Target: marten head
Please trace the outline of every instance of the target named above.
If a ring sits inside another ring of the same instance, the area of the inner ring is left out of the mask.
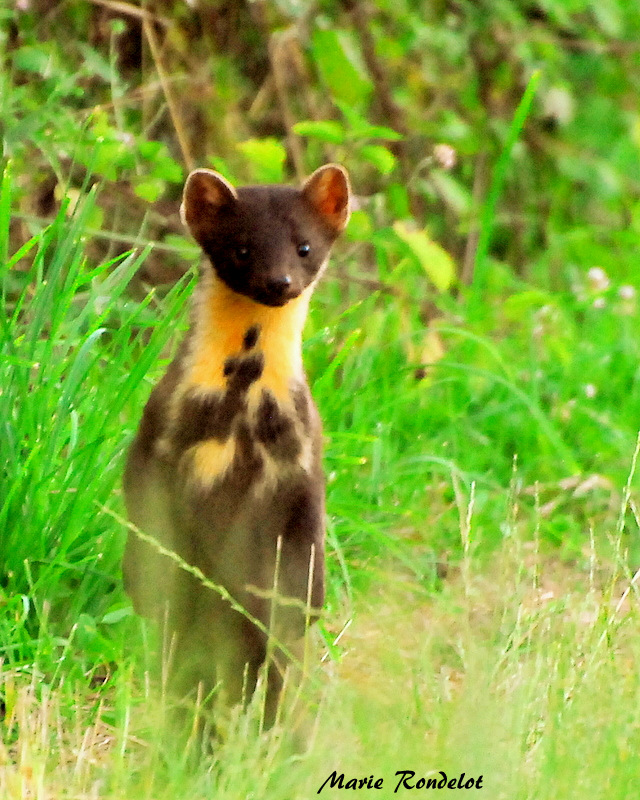
[[[318,277],[326,262],[332,244],[346,225],[349,217],[350,190],[347,172],[339,165],[325,165],[313,173],[299,189],[280,185],[234,187],[218,173],[205,169],[194,170],[189,176],[185,185],[182,209],[182,216],[190,231],[207,256],[220,279],[232,290],[266,306],[280,307],[296,297]]]

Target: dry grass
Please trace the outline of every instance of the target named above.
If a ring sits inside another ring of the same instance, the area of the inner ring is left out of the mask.
[[[292,757],[280,730],[258,737],[253,728],[256,714],[232,715],[224,741],[207,754],[198,753],[194,740],[180,745],[160,733],[154,702],[122,669],[101,694],[73,691],[64,684],[51,693],[37,678],[5,672],[2,677],[6,706],[0,757],[0,797],[46,800],[104,798],[246,797],[307,798],[315,793],[334,769],[348,777],[376,775],[392,788],[397,770],[414,769],[417,776],[442,770],[450,774],[483,775],[487,798],[578,797],[578,788],[598,798],[606,785],[611,797],[623,797],[615,787],[639,771],[635,752],[640,722],[636,701],[638,686],[637,599],[611,567],[598,562],[600,583],[594,581],[594,572],[552,560],[522,559],[522,549],[511,544],[502,549],[490,568],[478,574],[469,567],[452,573],[438,593],[426,593],[409,576],[389,575],[349,613],[351,622],[341,636],[339,660],[325,660],[319,692],[312,689],[307,699],[317,709],[309,753]],[[606,754],[613,776],[603,773],[598,752]],[[337,788],[324,787],[323,796],[343,796]],[[552,785],[563,785],[564,795],[551,792]]]

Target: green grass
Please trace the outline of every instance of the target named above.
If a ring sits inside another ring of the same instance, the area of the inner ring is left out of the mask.
[[[637,592],[631,575],[640,561],[633,463],[639,401],[640,327],[634,301],[613,281],[605,288],[567,270],[564,294],[522,285],[493,265],[485,289],[496,300],[481,318],[465,319],[465,305],[439,299],[443,316],[430,329],[442,346],[442,357],[431,357],[417,309],[393,296],[364,293],[328,274],[316,295],[306,334],[305,357],[327,436],[329,594],[316,668],[304,696],[315,731],[310,753],[292,758],[280,730],[259,737],[251,732],[258,711],[229,720],[225,741],[211,754],[199,755],[195,738],[179,746],[161,735],[164,701],[147,677],[147,633],[123,594],[119,566],[124,536],[120,482],[124,454],[151,386],[165,368],[186,317],[189,279],[162,297],[152,293],[141,305],[130,300],[126,286],[145,255],[136,252],[95,268],[86,262],[83,244],[95,197],[63,210],[16,255],[8,247],[12,181],[5,169],[0,196],[1,303],[0,316],[0,543],[3,567],[0,588],[0,650],[5,711],[0,757],[0,798],[309,798],[334,770],[351,777],[383,777],[384,791],[372,795],[391,797],[397,769],[484,777],[482,796],[493,798],[626,798],[640,776],[638,691]],[[339,250],[332,269],[348,270],[350,262]],[[343,790],[324,788],[321,797],[343,797]],[[421,278],[407,267],[407,287]]]

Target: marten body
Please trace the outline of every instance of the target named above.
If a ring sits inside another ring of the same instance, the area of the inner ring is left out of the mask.
[[[216,173],[197,169],[186,182],[183,206],[184,220],[208,257],[195,295],[191,328],[167,372],[151,394],[129,454],[125,475],[125,495],[129,515],[134,525],[226,589],[243,608],[273,634],[275,640],[297,656],[309,614],[316,615],[324,600],[324,484],[321,465],[321,424],[304,375],[301,354],[301,336],[310,297],[334,241],[349,219],[349,184],[343,168],[330,165],[317,170],[300,190],[278,186],[234,188]],[[138,613],[167,622],[175,643],[173,671],[178,692],[186,693],[202,684],[206,693],[219,685],[232,704],[251,694],[267,651],[267,635],[246,616],[233,609],[227,600],[130,531],[123,564],[125,586]],[[279,668],[268,670],[267,714],[274,716],[284,660],[275,658]],[[298,602],[277,602],[274,595]]]

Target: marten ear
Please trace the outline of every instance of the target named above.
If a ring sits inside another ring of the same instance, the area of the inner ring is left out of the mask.
[[[344,230],[348,221],[350,213],[350,187],[348,173],[342,166],[334,164],[328,164],[316,170],[303,185],[302,192],[317,212],[337,234]]]
[[[214,225],[216,216],[220,209],[226,206],[233,205],[237,199],[236,189],[219,173],[206,169],[197,169],[190,173],[185,184],[180,212],[182,221],[189,229],[194,238],[199,242],[204,238]]]

